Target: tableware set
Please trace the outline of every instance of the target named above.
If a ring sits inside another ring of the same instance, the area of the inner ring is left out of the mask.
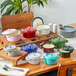
[[[13,42],[13,43],[21,40],[22,39],[21,36],[22,33],[22,37],[28,39],[28,38],[33,40],[30,41],[32,41],[36,40],[32,38],[36,37],[36,32],[38,33],[39,31],[39,34],[48,37],[46,38],[51,37],[53,36],[48,36],[52,30],[54,33],[57,33],[57,27],[56,23],[54,26],[54,30],[52,27],[53,27],[52,25],[54,24],[51,23],[47,25],[44,25],[43,23],[39,25],[38,25],[35,27],[31,27],[31,26],[23,28],[22,27],[22,31],[14,29],[10,29],[6,30],[3,32],[1,33],[7,36],[6,37],[9,42]],[[60,49],[59,52],[60,52],[60,56],[65,58],[70,57],[70,53],[72,53],[74,49],[70,46],[66,51],[65,47],[66,46],[64,46],[67,41],[68,40],[63,39],[63,37],[54,37],[54,38],[49,40],[49,42],[53,42],[52,43],[48,43],[40,44],[40,45],[43,50],[45,54],[46,52],[46,54],[43,58],[45,59],[45,63],[50,65],[57,64],[57,59],[59,59],[59,55],[58,57],[57,54],[54,53],[54,49],[56,48]],[[38,48],[38,46],[36,44],[32,43],[30,43],[26,44],[24,43],[26,42],[21,42],[25,44],[24,45],[23,44],[21,48],[22,50],[23,51],[28,53],[28,55],[26,57],[27,62],[31,64],[39,64],[40,62],[41,55],[37,52]],[[5,46],[4,49],[7,53],[9,57],[10,56],[13,57],[20,56],[20,47],[16,47],[15,45],[7,45],[9,46]],[[63,34],[63,31],[62,31],[65,27],[60,26],[61,31]],[[59,44],[60,40],[62,43]],[[36,39],[39,40],[39,38]]]
[[[66,38],[70,38],[75,37],[76,32],[76,28],[72,26],[64,26],[60,24],[59,27],[60,25],[60,35],[64,36]]]

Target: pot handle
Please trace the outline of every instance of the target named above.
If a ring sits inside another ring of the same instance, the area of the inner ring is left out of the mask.
[[[43,59],[45,59],[45,56],[43,56]]]
[[[50,23],[47,25],[50,26],[50,30],[51,32],[53,28],[53,24],[51,23]]]
[[[29,62],[31,60],[33,59],[28,59],[30,58],[26,57],[26,61]]]
[[[57,60],[58,59],[61,57],[57,56]]]
[[[40,47],[43,48],[43,45],[47,42],[43,41],[45,42],[40,43]]]
[[[53,47],[56,48],[56,46]]]

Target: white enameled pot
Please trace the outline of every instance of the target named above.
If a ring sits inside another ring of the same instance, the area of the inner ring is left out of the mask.
[[[15,57],[20,55],[20,49],[22,48],[18,47],[17,47],[13,45],[7,45],[9,46],[5,46],[4,49],[8,54],[8,56]]]
[[[39,25],[38,27],[37,25],[37,30],[38,30],[40,34],[45,35],[50,33],[51,31],[51,26],[47,25]]]
[[[29,62],[31,64],[39,64],[40,63],[40,59],[41,55],[40,54],[36,52],[33,52],[29,54],[28,55],[26,58],[27,62]]]

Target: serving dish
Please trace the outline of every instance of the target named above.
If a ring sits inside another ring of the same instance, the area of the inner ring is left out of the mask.
[[[5,30],[5,31],[1,33],[5,35],[6,35],[7,40],[11,42],[16,42],[20,40],[21,36],[21,32],[19,30],[13,29],[7,29],[9,30]]]
[[[59,59],[59,55],[58,57],[56,53],[47,53],[44,57],[43,55],[43,59],[45,59],[45,63],[49,65],[52,65],[57,64],[57,59]]]
[[[49,44],[49,43],[44,42],[40,44],[40,47],[43,48],[44,53],[53,53],[54,52],[54,48],[56,48],[53,44]]]
[[[7,45],[9,46],[5,46],[4,49],[8,54],[8,56],[15,57],[20,55],[20,49],[22,48],[18,47],[17,47],[13,45]]]
[[[58,51],[60,52],[60,56],[64,58],[69,58],[71,54],[71,52],[70,51],[66,51],[61,49]]]
[[[28,27],[22,29],[22,33],[24,38],[31,38],[35,37],[36,29],[35,27],[30,27],[32,26]]]
[[[60,34],[65,37],[68,38],[70,38],[75,37],[76,29],[75,27],[71,26],[64,26],[62,29],[60,26]]]
[[[50,33],[51,31],[51,26],[47,25],[38,25],[37,28],[38,32],[43,35],[46,35]]]
[[[29,62],[31,64],[39,64],[40,63],[40,59],[41,55],[40,54],[36,52],[33,52],[29,54],[28,55],[26,58],[27,62]]]
[[[37,52],[38,46],[35,44],[26,44],[22,46],[22,50],[29,53],[33,52]]]

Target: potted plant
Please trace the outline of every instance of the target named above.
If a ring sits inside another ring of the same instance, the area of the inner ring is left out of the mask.
[[[5,8],[6,10],[7,11],[1,15],[4,16],[5,16],[17,14],[28,12],[30,12],[31,6],[35,4],[39,5],[38,6],[42,5],[44,8],[44,3],[48,4],[47,3],[47,0],[5,0],[1,5],[1,14],[4,10]],[[26,3],[26,1],[28,6],[24,5],[26,6],[22,7],[24,2]],[[28,7],[28,11],[25,10],[24,12],[24,8],[25,8]],[[6,8],[8,6],[7,10]]]

